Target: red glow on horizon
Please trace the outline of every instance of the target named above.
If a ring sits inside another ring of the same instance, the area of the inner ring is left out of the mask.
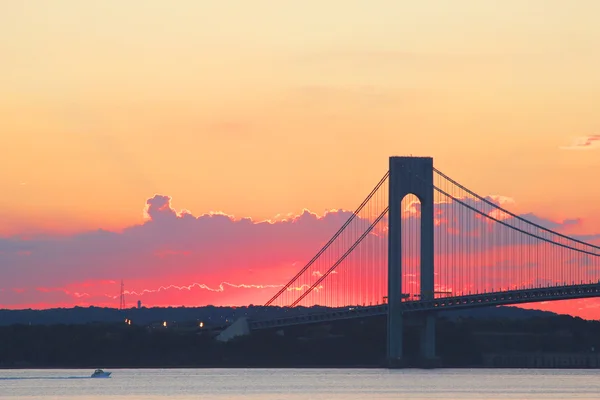
[[[240,306],[250,304],[263,304],[299,270],[348,218],[350,211],[331,210],[319,215],[306,209],[296,215],[290,214],[256,222],[248,218],[238,218],[218,212],[195,217],[187,211],[174,211],[167,196],[157,196],[148,201],[146,212],[150,219],[141,225],[135,225],[118,232],[94,231],[72,236],[50,237],[41,241],[36,235],[20,241],[13,253],[3,250],[2,256],[25,271],[32,271],[32,266],[54,261],[57,266],[71,266],[62,275],[44,270],[28,275],[12,287],[0,288],[0,307],[12,309],[84,306],[117,307],[120,287],[113,276],[125,279],[127,303],[134,304],[141,299],[143,306]],[[539,285],[543,281],[549,284],[562,284],[560,270],[569,260],[560,252],[544,260],[529,255],[550,251],[542,247],[513,244],[488,249],[476,248],[469,250],[463,247],[451,254],[436,254],[435,290],[453,296],[511,289]],[[299,305],[319,304],[333,306],[382,304],[387,293],[387,223],[376,226],[361,245]],[[407,234],[404,244],[404,272],[402,292],[417,300],[420,289],[418,246]],[[343,246],[314,267],[305,279],[286,291],[283,297],[293,300],[326,273],[343,250]],[[435,214],[435,225],[448,236],[459,234],[475,240],[486,232],[465,230],[439,208]],[[572,315],[600,315],[595,310],[594,302],[586,301],[584,306],[573,306]],[[403,208],[406,219],[420,216],[420,205],[408,196],[407,204]],[[367,223],[378,215],[378,209],[372,209],[363,217]],[[40,257],[40,249],[53,249],[57,246],[65,246],[44,256]],[[491,225],[481,221],[478,229],[492,229]],[[506,220],[507,214],[497,214],[494,218]],[[562,301],[555,309],[565,310]],[[576,278],[583,281],[588,276],[582,275]],[[480,215],[474,215],[474,221],[481,220]],[[441,242],[437,247],[447,252]],[[543,304],[548,310],[555,306]],[[26,285],[32,279],[38,283]],[[520,271],[511,275],[510,269]],[[552,257],[560,262],[551,263]],[[571,300],[568,304],[581,304]]]

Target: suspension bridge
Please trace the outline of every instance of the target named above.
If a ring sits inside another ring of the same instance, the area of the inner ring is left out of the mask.
[[[421,329],[421,357],[424,365],[435,365],[435,315],[438,310],[505,305],[593,297],[600,296],[600,246],[557,232],[535,221],[508,211],[505,206],[510,200],[499,196],[480,196],[435,168],[430,157],[391,157],[388,171],[344,224],[304,267],[264,305],[269,306],[294,307],[326,306],[328,311],[313,312],[268,320],[252,320],[233,325],[221,334],[225,337],[261,329],[283,328],[288,326],[381,315],[387,315],[387,360],[391,367],[403,365],[403,320],[406,313],[415,313]]]

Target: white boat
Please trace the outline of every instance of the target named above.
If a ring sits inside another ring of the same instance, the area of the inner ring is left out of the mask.
[[[98,369],[94,371],[94,372],[91,376],[91,378],[109,378],[111,374],[111,372],[106,372],[101,369]]]

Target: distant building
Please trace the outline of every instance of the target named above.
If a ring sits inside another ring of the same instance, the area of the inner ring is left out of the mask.
[[[139,310],[142,306],[142,304],[141,300],[138,300],[137,303],[137,307]]]

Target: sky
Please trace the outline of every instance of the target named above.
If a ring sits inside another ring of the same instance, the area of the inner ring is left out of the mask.
[[[0,191],[0,307],[12,308],[84,305],[118,305],[119,280],[124,279],[131,300],[140,298],[147,305],[245,304],[264,300],[303,265],[339,226],[385,173],[389,155],[433,156],[437,168],[483,196],[498,195],[513,199],[510,210],[560,224],[571,221],[563,232],[572,235],[600,234],[600,186],[596,185],[600,162],[600,115],[596,108],[600,95],[599,4],[596,0],[560,1],[425,0],[417,2],[391,0],[219,1],[183,0],[176,2],[145,0],[89,2],[59,0],[44,3],[30,1],[0,2]],[[595,301],[541,304],[592,318]],[[194,215],[194,227],[181,228]]]

